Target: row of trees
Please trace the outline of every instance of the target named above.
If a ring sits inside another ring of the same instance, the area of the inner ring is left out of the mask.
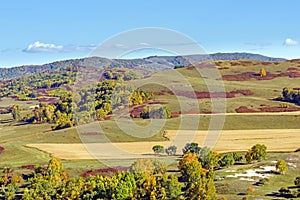
[[[213,172],[202,168],[201,164],[198,160],[196,155],[192,154],[185,154],[179,163],[180,174],[167,174],[165,164],[161,161],[154,159],[140,159],[133,163],[129,171],[120,171],[110,177],[105,177],[100,175],[96,176],[69,178],[60,160],[56,158],[52,158],[49,162],[47,167],[36,166],[33,172],[23,180],[22,177],[13,175],[12,171],[3,171],[0,181],[0,185],[2,188],[2,195],[7,199],[21,198],[25,200],[38,199],[115,199],[119,200],[124,199],[190,199],[200,199],[211,200],[216,199],[216,190],[214,184],[214,176]]]
[[[264,160],[267,154],[266,149],[267,149],[265,145],[257,144],[252,147],[244,154],[237,152],[227,153],[223,153],[219,154],[215,152],[213,152],[210,148],[206,147],[201,147],[196,143],[187,143],[182,150],[183,154],[193,154],[197,156],[199,161],[204,168],[208,170],[212,170],[218,168],[228,167],[235,164],[237,162],[241,162],[245,160],[248,163]],[[173,145],[165,149],[162,145],[156,145],[151,148],[155,154],[163,154],[165,153],[169,155],[176,155],[177,147]],[[280,161],[277,167],[281,169],[283,165]]]
[[[189,153],[197,155],[199,161],[205,169],[212,170],[216,168],[219,168],[228,167],[235,164],[237,162],[242,162],[245,158],[245,157],[242,153],[236,152],[228,153],[224,153],[218,154],[217,152],[213,152],[210,148],[206,147],[201,147],[196,143],[190,143],[186,144],[182,151],[185,154]]]

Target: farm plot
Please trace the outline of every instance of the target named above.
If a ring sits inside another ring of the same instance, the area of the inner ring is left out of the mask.
[[[155,145],[161,145],[165,147],[172,145],[177,146],[179,154],[186,143],[194,141],[201,145],[202,145],[208,134],[212,134],[215,132],[184,130],[165,130],[165,136],[169,138],[169,141],[134,142],[112,143],[96,143],[82,144],[78,143],[72,144],[58,144],[50,143],[28,144],[25,146],[39,149],[49,153],[57,157],[68,160],[95,159],[129,159],[147,157],[153,157],[152,147]],[[259,130],[222,130],[220,136],[212,150],[219,152],[246,151],[252,146],[258,143],[264,144],[268,147],[268,151],[279,152],[289,152],[294,151],[300,147],[300,129],[263,129]]]

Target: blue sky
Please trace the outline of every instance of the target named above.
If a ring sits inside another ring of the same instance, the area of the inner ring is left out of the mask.
[[[133,29],[147,27],[159,27],[174,30],[189,36],[200,44],[208,53],[223,52],[247,52],[263,54],[269,56],[289,58],[300,58],[300,11],[300,1],[294,0],[281,1],[277,0],[271,1],[254,0],[250,1],[230,0],[209,1],[193,0],[181,1],[157,0],[145,1],[137,0],[119,1],[113,0],[109,1],[91,0],[82,1],[60,0],[45,1],[31,0],[24,1],[10,0],[2,0],[0,4],[0,67],[8,67],[26,64],[40,64],[58,60],[88,56],[93,48],[107,39],[121,32]]]

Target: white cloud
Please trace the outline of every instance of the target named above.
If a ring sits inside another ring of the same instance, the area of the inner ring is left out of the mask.
[[[25,49],[24,48],[24,52],[34,53],[41,52],[60,52],[64,51],[64,47],[61,45],[50,44],[44,43],[37,41],[31,44]]]
[[[145,42],[143,42],[138,45],[142,46],[150,46],[150,44]]]
[[[71,52],[76,52],[80,51],[81,52],[90,51],[94,50],[96,46],[94,45],[88,45],[82,46],[70,45],[66,46],[53,44],[49,43],[44,43],[37,41],[29,45],[28,46],[28,47],[23,50],[23,52],[32,53],[41,53],[45,52],[52,53]]]
[[[296,41],[290,38],[286,38],[284,42],[284,45],[291,46],[293,46],[298,45],[298,41]]]

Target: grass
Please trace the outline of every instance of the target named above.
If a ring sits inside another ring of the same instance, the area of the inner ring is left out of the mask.
[[[72,128],[56,131],[51,131],[51,124],[14,124],[10,114],[1,114],[0,119],[0,145],[6,149],[0,155],[0,167],[10,166],[16,169],[22,165],[37,164],[46,165],[51,155],[33,148],[24,147],[30,143],[81,143],[82,139],[89,143],[110,141],[115,142],[159,141],[166,140],[163,136],[163,130],[208,130],[213,116],[186,116],[169,119],[162,123],[153,123],[149,120],[133,119],[132,123],[136,126],[129,126],[129,122],[119,123],[113,120],[103,121],[94,125],[91,130],[96,128],[96,132],[104,132],[96,137],[84,137],[84,133],[89,133],[89,129],[84,130]],[[227,112],[232,113],[240,106],[246,106],[251,109],[260,109],[262,104],[269,106],[279,106],[280,102],[271,100],[281,95],[282,87],[299,87],[299,78],[280,77],[271,80],[229,81],[218,82],[216,89],[223,83],[227,92],[238,90],[251,90],[255,94],[248,96],[238,95],[234,98],[228,98],[223,102]],[[206,83],[207,79],[194,69],[184,69],[173,70],[157,73],[148,78],[134,81],[137,84],[144,84],[143,88],[150,91],[157,92],[164,90],[179,91],[188,91],[190,86],[191,91],[208,91]],[[256,115],[234,116],[226,116],[224,125],[222,126],[224,130],[282,129],[300,129],[298,114],[286,116],[260,116]],[[223,75],[239,74],[245,72],[258,72],[261,67],[265,68],[267,72],[272,73],[286,72],[288,68],[293,67],[299,69],[299,64],[295,62],[285,62],[269,64],[258,61],[245,62],[241,61],[218,61],[219,73]],[[212,111],[212,104],[211,99],[192,99],[185,97],[172,95],[165,93],[155,96],[155,101],[167,102],[172,112],[195,110],[201,113]],[[112,160],[102,163],[96,160],[63,160],[63,164],[70,176],[74,177],[90,169],[96,169],[111,166],[128,166],[134,160]],[[290,169],[285,176],[279,175],[273,176],[267,184],[255,188],[251,198],[273,199],[270,197],[264,195],[277,191],[280,187],[292,185],[294,177],[300,173],[298,169]],[[217,181],[217,185],[224,185],[227,191],[219,196],[225,196],[229,199],[242,199],[237,193],[245,193],[248,187],[253,187],[252,183],[240,181],[236,179],[225,179],[221,181]],[[9,98],[1,98],[0,107],[5,107],[19,104],[23,108],[22,115],[30,111],[30,106],[38,105],[38,101],[16,101]],[[281,158],[285,159],[298,153],[270,153],[264,163],[269,165],[271,161]],[[242,171],[253,167],[257,164],[250,165],[239,165],[229,168]],[[224,176],[226,170],[217,171],[217,176]],[[172,168],[176,169],[177,162],[173,162]],[[208,73],[213,72],[206,68],[203,72]],[[296,105],[289,103],[290,107]],[[228,66],[228,69],[220,69]],[[221,122],[217,120],[215,123]]]
[[[229,200],[241,199],[244,196],[248,193],[247,190],[249,187],[253,187],[255,189],[254,192],[248,195],[249,199],[274,199],[274,196],[269,196],[274,192],[276,192],[282,187],[294,186],[294,180],[296,176],[299,176],[299,168],[294,168],[290,167],[285,175],[273,174],[269,179],[264,185],[258,186],[255,185],[255,182],[245,181],[241,181],[236,178],[226,178],[222,180],[219,180],[215,182],[217,189],[219,197],[225,197]],[[224,177],[227,175],[232,174],[232,172],[225,172],[231,170],[235,170],[240,173],[248,169],[252,169],[262,165],[268,166],[275,164],[271,162],[280,159],[285,159],[288,163],[288,159],[292,157],[296,157],[299,159],[295,162],[299,167],[300,163],[300,152],[296,153],[269,153],[267,157],[264,161],[258,163],[243,165],[235,165],[229,168],[216,171],[216,177]],[[245,195],[240,195],[244,193]]]
[[[259,109],[262,104],[269,106],[279,106],[280,102],[274,101],[273,99],[281,95],[282,88],[287,87],[292,87],[290,88],[298,87],[299,83],[299,78],[280,77],[270,80],[259,80],[237,81],[218,81],[213,83],[220,85],[214,89],[217,90],[224,84],[224,89],[228,92],[238,90],[250,90],[254,92],[254,94],[249,96],[238,95],[234,98],[226,98],[226,112],[235,112],[235,109],[241,106],[246,106],[253,109]],[[182,69],[166,71],[158,73],[146,79],[136,81],[140,84],[150,83],[143,86],[146,90],[155,91],[161,91],[165,90],[178,91],[187,90],[191,86],[193,91],[208,91],[206,81],[211,80],[206,78],[195,69],[182,68]],[[274,74],[282,72],[287,72],[289,68],[298,68],[299,72],[299,64],[291,62],[271,63],[269,64],[264,62],[256,61],[245,62],[241,61],[235,61],[235,67],[231,66],[232,61],[216,61],[221,63],[218,68],[229,67],[229,69],[223,70],[216,70],[210,73],[219,73],[223,75],[229,75],[239,74],[245,72],[259,72],[260,68],[264,67],[268,73]],[[179,104],[187,104],[191,102],[195,103],[197,101],[186,98],[176,98],[176,96],[167,94],[163,94],[155,97],[155,100],[168,102],[168,104],[173,112],[177,112],[185,108],[180,108]],[[212,104],[209,99],[198,99],[198,105],[201,114],[202,113],[211,111]],[[293,104],[288,104],[291,106],[296,106]],[[200,69],[205,72],[206,69]]]

